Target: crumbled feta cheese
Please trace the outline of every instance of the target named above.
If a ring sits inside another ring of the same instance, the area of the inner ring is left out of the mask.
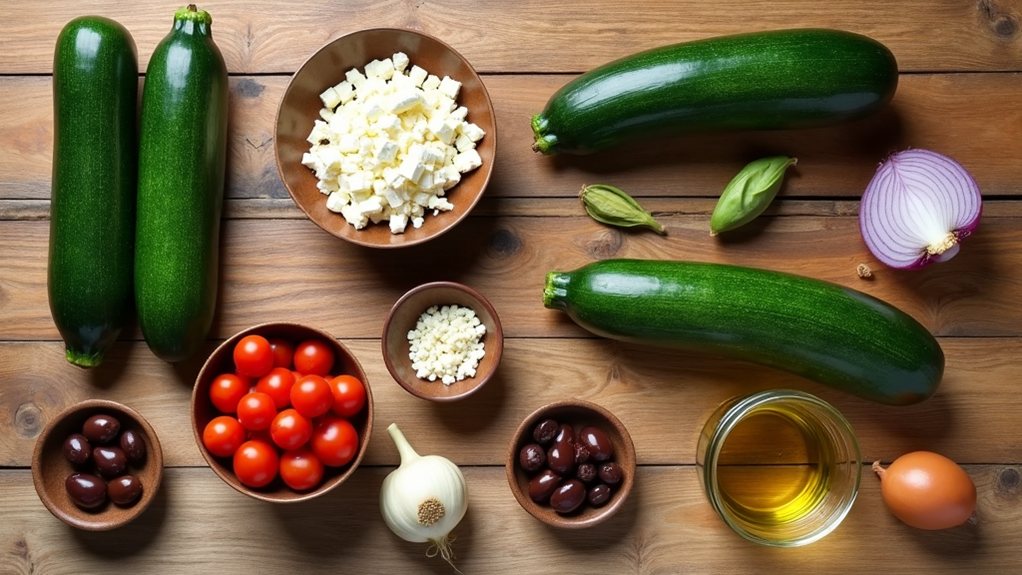
[[[421,314],[414,329],[408,332],[409,356],[418,378],[430,381],[439,380],[448,385],[476,375],[476,370],[480,361],[485,355],[484,336],[487,330],[472,308],[455,305],[434,306]]]
[[[397,53],[389,58],[368,62],[363,71],[354,68],[345,72],[345,79],[319,94],[324,106],[307,139],[311,146],[302,158],[302,164],[314,172],[318,180],[316,188],[328,196],[327,209],[341,214],[356,229],[387,220],[392,233],[402,233],[410,223],[415,228],[421,227],[427,209],[436,214],[455,208],[444,192],[461,181],[461,174],[479,167],[483,162],[474,147],[485,135],[482,129],[466,120],[468,109],[455,103],[462,83],[448,77],[440,78],[411,63],[405,54]]]

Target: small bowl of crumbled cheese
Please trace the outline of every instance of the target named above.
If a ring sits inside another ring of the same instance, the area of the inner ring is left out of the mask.
[[[333,40],[312,55],[293,76],[278,107],[274,140],[278,172],[294,201],[314,223],[335,236],[364,246],[386,248],[415,245],[444,233],[463,220],[480,199],[490,179],[496,148],[496,124],[491,102],[483,82],[467,60],[442,41],[417,31],[385,28],[358,31]]]
[[[386,366],[395,380],[408,392],[418,397],[434,401],[450,401],[462,399],[475,392],[491,379],[499,364],[503,348],[503,331],[496,311],[488,300],[472,288],[455,282],[431,282],[411,289],[394,304],[387,318],[382,337],[382,350]]]

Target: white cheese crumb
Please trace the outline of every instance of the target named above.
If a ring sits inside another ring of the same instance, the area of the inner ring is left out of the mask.
[[[448,385],[475,375],[479,362],[485,355],[483,337],[486,332],[485,326],[471,308],[456,305],[430,306],[420,317],[414,329],[408,332],[407,337],[410,344],[409,355],[418,378],[430,381],[439,380]]]
[[[302,158],[302,164],[314,172],[318,180],[317,189],[328,196],[327,208],[340,214],[357,229],[387,220],[392,233],[402,233],[408,225],[420,228],[426,211],[436,214],[455,208],[444,192],[460,182],[462,173],[478,168],[482,163],[475,144],[485,136],[483,129],[467,121],[468,110],[455,102],[462,83],[446,76],[441,79],[409,61],[408,56],[399,52],[389,58],[369,62],[362,71],[356,69],[346,70],[343,81],[323,91],[320,96],[324,106],[307,140],[312,145]]]

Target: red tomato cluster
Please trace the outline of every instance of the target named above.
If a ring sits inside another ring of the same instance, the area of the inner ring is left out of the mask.
[[[279,475],[287,486],[299,492],[317,487],[322,481],[326,467],[340,467],[348,464],[357,454],[359,443],[358,432],[349,420],[361,413],[366,404],[366,388],[359,379],[351,375],[331,375],[335,361],[333,350],[322,340],[306,340],[294,345],[282,339],[267,339],[258,335],[250,335],[241,339],[232,351],[236,371],[219,375],[210,386],[210,401],[222,414],[212,419],[203,430],[203,444],[214,456],[233,459],[234,473],[242,484],[255,488],[265,487]]]

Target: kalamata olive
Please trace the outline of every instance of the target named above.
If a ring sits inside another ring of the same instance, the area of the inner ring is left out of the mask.
[[[559,425],[554,419],[545,419],[536,425],[533,431],[533,439],[538,443],[545,446],[552,442],[559,429]]]
[[[537,444],[533,443],[525,445],[520,451],[519,456],[519,465],[527,472],[534,472],[542,468],[546,461],[546,455],[542,447]]]
[[[556,488],[550,497],[550,505],[556,512],[564,514],[569,513],[579,508],[586,498],[586,490],[584,485],[577,479],[571,479]]]
[[[138,500],[142,493],[142,484],[138,479],[131,475],[122,475],[109,482],[107,486],[107,492],[110,499],[114,504],[124,507],[133,505]]]
[[[585,426],[580,432],[578,441],[587,447],[593,459],[600,462],[610,460],[614,452],[613,445],[608,436],[599,428],[592,426]]]
[[[576,477],[584,483],[590,483],[597,477],[597,471],[595,465],[591,463],[584,463],[579,465],[576,471]]]
[[[591,455],[589,449],[582,443],[577,440],[574,444],[574,461],[576,465],[587,463],[590,459]]]
[[[65,441],[63,445],[63,453],[66,459],[75,466],[81,466],[88,462],[91,457],[92,448],[87,438],[83,435],[75,433],[69,436]]]
[[[129,462],[135,464],[139,464],[143,462],[146,456],[146,444],[141,434],[133,430],[126,430],[121,435],[119,443],[121,449],[125,454]]]
[[[93,459],[95,463],[96,469],[101,476],[107,479],[113,478],[123,474],[127,466],[127,459],[123,451],[117,447],[111,447],[101,446],[93,449]]]
[[[574,470],[575,465],[574,436],[573,430],[570,425],[565,424],[560,427],[554,440],[554,444],[547,452],[547,464],[551,470],[563,476],[570,475]]]
[[[605,484],[598,484],[589,489],[587,497],[588,503],[594,507],[599,507],[605,504],[610,499],[611,493],[611,488]]]
[[[74,473],[65,480],[65,488],[70,498],[78,507],[88,510],[96,509],[104,505],[106,501],[107,489],[106,483],[100,478],[94,475],[85,473]]]
[[[531,499],[537,503],[546,503],[553,492],[561,482],[561,477],[549,469],[545,469],[533,478],[529,484],[529,495]]]
[[[120,425],[119,421],[111,416],[103,414],[98,414],[87,419],[83,426],[82,433],[91,443],[100,445],[109,443],[116,438],[120,430]]]
[[[598,471],[599,478],[605,483],[612,486],[621,482],[623,478],[623,472],[620,466],[617,463],[611,462],[600,464]]]

